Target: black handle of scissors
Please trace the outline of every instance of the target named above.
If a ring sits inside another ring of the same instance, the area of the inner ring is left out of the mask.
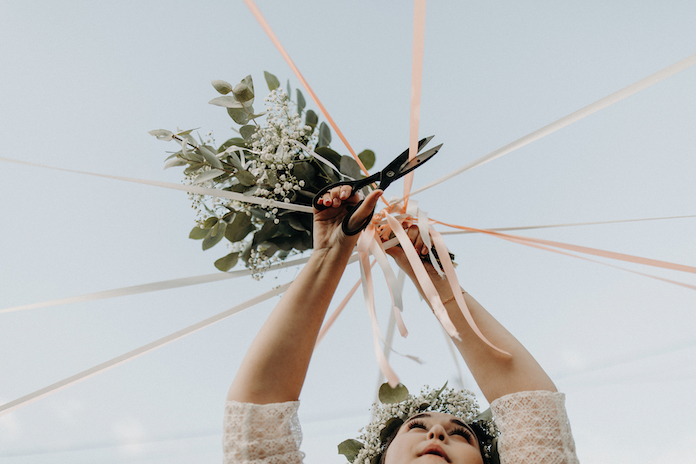
[[[330,207],[317,202],[324,194],[334,188],[346,185],[351,187],[350,197],[354,195],[361,189],[368,185],[380,180],[381,174],[380,172],[366,178],[357,180],[343,181],[325,186],[315,195],[312,202],[314,207],[317,211],[322,211]],[[347,207],[347,213],[342,222],[342,229],[345,234],[349,236],[355,235],[367,227],[371,221],[374,211],[372,211],[366,219],[355,229],[350,229],[348,225],[354,213],[364,200],[361,200],[357,205]]]

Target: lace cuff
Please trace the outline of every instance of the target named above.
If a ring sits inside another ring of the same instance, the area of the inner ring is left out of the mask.
[[[297,414],[299,402],[272,403],[264,405],[227,401],[225,405],[223,425],[223,464],[300,464],[305,456],[299,449],[302,439],[302,435]]]
[[[565,395],[561,393],[545,391],[516,392],[502,397],[490,403],[494,419],[501,432],[499,448],[501,464],[521,464],[525,463],[546,464],[577,464],[578,460],[575,451],[575,446],[565,408]]]

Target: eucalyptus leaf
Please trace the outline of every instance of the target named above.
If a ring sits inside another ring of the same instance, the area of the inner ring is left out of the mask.
[[[229,108],[243,108],[244,106],[242,102],[241,102],[233,95],[228,95],[217,97],[209,101],[209,104]]]
[[[237,264],[239,257],[239,252],[233,252],[220,259],[216,260],[214,264],[216,268],[223,272],[227,272]]]
[[[208,235],[203,239],[202,248],[203,250],[207,250],[215,245],[220,242],[225,235],[226,227],[227,224],[223,221],[218,221],[209,231]]]
[[[216,90],[221,94],[225,95],[229,93],[233,90],[233,88],[231,84],[223,80],[212,80],[211,83],[215,89]]]
[[[243,166],[239,157],[237,150],[242,150],[237,147],[232,148],[232,147],[225,151],[226,154],[227,152],[229,162],[238,170],[244,170]]]
[[[213,168],[220,169],[224,167],[213,151],[206,146],[202,146],[198,147],[198,151]]]
[[[279,249],[279,246],[275,244],[270,244],[270,246],[266,247],[262,252],[264,256],[268,257],[272,257]]]
[[[432,392],[431,397],[430,395],[431,400],[434,400],[438,398],[443,391],[444,391],[448,384],[448,381],[445,382],[445,383],[439,390]]]
[[[194,184],[199,184],[213,179],[220,176],[220,175],[225,174],[225,171],[218,169],[211,169],[211,170],[204,172],[196,177],[193,181]]]
[[[292,91],[291,93],[291,88],[289,79],[288,78],[286,86],[287,90],[287,95],[291,95]],[[299,111],[298,112],[299,114]]]
[[[367,170],[371,169],[374,165],[376,160],[376,155],[372,150],[366,149],[359,153],[358,157],[361,161]]]
[[[248,75],[242,79],[241,82],[243,84],[250,88],[251,91],[254,92],[254,89],[252,77],[251,75]]]
[[[164,168],[165,169],[167,169],[171,167],[179,166],[183,166],[188,164],[187,162],[179,158],[172,158],[165,163]]]
[[[244,139],[239,137],[234,137],[229,139],[221,145],[218,149],[218,153],[220,153],[224,151],[228,148],[232,146],[236,146],[244,148],[246,147],[246,143]]]
[[[318,142],[318,146],[329,146],[331,142],[331,134],[330,130],[328,126],[324,121],[320,125],[319,131]]]
[[[276,76],[266,71],[264,71],[264,76],[270,91],[277,89],[280,85],[279,81]]]
[[[172,140],[174,134],[170,131],[162,129],[157,129],[159,130],[153,130],[148,132],[149,134],[154,136],[158,139],[161,140],[168,141]]]
[[[243,138],[246,142],[250,142],[251,140],[252,135],[257,131],[257,126],[253,125],[245,125],[240,128],[239,131]]]
[[[249,120],[249,112],[242,108],[233,108],[229,107],[231,108],[227,108],[228,115],[238,124],[242,125],[246,124]]]
[[[489,408],[477,415],[474,420],[479,421],[488,421],[493,420],[493,416],[492,413],[490,406]]]
[[[233,92],[234,97],[240,102],[245,103],[252,101],[254,98],[254,93],[246,84],[240,83],[235,86]]]
[[[248,261],[250,257],[252,249],[254,245],[252,241],[249,241],[249,242],[246,246],[242,252],[240,256],[245,263],[248,263]]]
[[[198,226],[195,226],[191,231],[188,238],[196,240],[204,239],[205,237],[208,233],[208,229],[202,228]]]
[[[346,155],[340,157],[340,172],[345,175],[350,177],[353,179],[359,179],[362,172],[357,162],[350,156],[344,156]]]
[[[313,151],[324,158],[336,167],[336,169],[339,169],[341,164],[341,155],[336,152],[330,148],[323,146],[319,146]]]
[[[361,449],[364,447],[364,444],[354,439],[349,439],[344,441],[338,445],[338,453],[344,455],[349,462],[353,463]]]
[[[278,231],[278,226],[271,221],[265,222],[263,226],[254,234],[254,240],[253,238],[254,243],[258,244],[262,243],[275,236]]]
[[[386,423],[384,427],[380,432],[380,441],[385,442],[389,436],[397,430],[404,422],[404,420],[398,417],[391,417]]]
[[[310,126],[314,131],[314,129],[318,123],[318,117],[316,113],[312,110],[310,109],[311,110],[307,110],[305,117],[305,125],[306,125]]]
[[[311,163],[307,162],[296,162],[293,167],[293,173],[297,178],[299,180],[303,180],[306,187],[313,186],[313,181],[316,175],[316,170]]]
[[[207,218],[204,223],[203,226],[205,229],[209,229],[216,225],[219,220],[217,217],[213,216],[208,218]]]
[[[190,175],[194,173],[206,165],[203,163],[193,163],[187,167],[184,171],[185,176],[186,175]]]
[[[189,135],[192,131],[199,129],[200,128],[193,128],[195,129],[190,129],[182,131],[177,132],[177,134],[175,135],[181,136],[185,136]]]
[[[307,230],[299,219],[295,217],[291,217],[288,221],[289,225],[294,229],[299,231],[303,231]]]
[[[244,239],[250,231],[256,230],[255,229],[251,222],[251,218],[244,212],[238,212],[235,216],[233,221],[228,225],[225,232],[225,236],[229,241],[233,243]]]
[[[257,178],[247,170],[237,171],[236,176],[240,183],[245,186],[252,186],[256,185]]]
[[[306,105],[306,102],[304,97],[300,89],[296,89],[297,99],[297,114],[301,114]]]
[[[398,384],[394,389],[387,383],[385,383],[380,386],[378,395],[380,402],[387,404],[392,404],[401,402],[408,398],[409,394],[408,389],[402,384]]]

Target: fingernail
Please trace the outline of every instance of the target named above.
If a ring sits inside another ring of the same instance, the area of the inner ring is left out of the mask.
[[[426,254],[428,253],[428,250],[426,246],[423,246],[421,250],[421,254],[425,255]]]

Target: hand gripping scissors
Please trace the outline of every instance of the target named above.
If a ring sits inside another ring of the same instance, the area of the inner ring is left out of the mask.
[[[327,186],[323,188],[317,193],[313,199],[313,205],[316,210],[321,211],[329,208],[317,202],[325,193],[334,188],[339,186],[348,185],[352,187],[351,196],[361,189],[375,182],[379,182],[378,188],[384,190],[393,182],[420,166],[435,155],[443,145],[441,144],[418,155],[411,160],[408,159],[409,155],[409,150],[407,149],[390,163],[385,169],[370,176],[362,179],[338,182]],[[342,223],[342,230],[347,235],[355,235],[364,229],[368,226],[374,214],[374,209],[370,214],[356,229],[351,230],[348,225],[351,218],[354,213],[364,200],[361,200],[357,205],[350,207]],[[417,152],[426,146],[434,136],[430,136],[419,141]]]

